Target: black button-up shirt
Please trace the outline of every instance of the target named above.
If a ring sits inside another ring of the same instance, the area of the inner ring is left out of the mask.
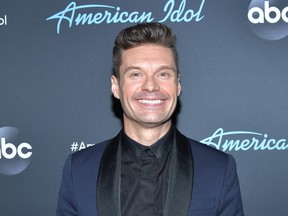
[[[168,133],[154,144],[148,147],[140,144],[129,138],[123,131],[121,143],[122,147],[121,156],[121,214],[124,216],[163,216],[163,213],[165,205],[168,186],[170,154],[173,144],[174,130],[171,128]]]

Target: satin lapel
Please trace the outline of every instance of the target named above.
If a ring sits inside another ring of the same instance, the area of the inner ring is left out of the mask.
[[[121,164],[120,135],[118,134],[111,142],[106,148],[103,154],[100,165],[98,178],[97,185],[97,208],[98,216],[120,216],[120,182]]]
[[[193,182],[193,161],[190,144],[189,145],[189,140],[178,131],[176,130],[174,137],[174,141],[172,150],[169,179],[169,183],[166,203],[164,213],[165,216],[187,216],[190,205],[192,192]]]

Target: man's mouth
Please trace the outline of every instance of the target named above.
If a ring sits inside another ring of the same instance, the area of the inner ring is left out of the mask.
[[[139,100],[138,101],[138,102],[144,104],[148,104],[155,105],[164,103],[164,100],[157,99],[155,100],[141,99]]]

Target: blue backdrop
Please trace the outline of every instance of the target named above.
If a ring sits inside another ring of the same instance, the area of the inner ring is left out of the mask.
[[[254,0],[233,1],[197,0],[145,0],[108,0],[54,1],[42,0],[10,1],[0,0],[0,7],[0,191],[0,216],[54,216],[64,161],[68,154],[88,147],[115,135],[121,129],[121,121],[113,111],[112,95],[110,91],[111,51],[116,34],[122,29],[139,22],[163,22],[174,29],[178,37],[178,48],[180,59],[181,80],[183,91],[180,99],[181,105],[177,118],[177,126],[183,133],[192,138],[231,154],[236,158],[245,212],[247,216],[287,216],[288,178],[287,166],[288,134],[288,84],[288,48],[288,2],[283,0],[274,1]]]

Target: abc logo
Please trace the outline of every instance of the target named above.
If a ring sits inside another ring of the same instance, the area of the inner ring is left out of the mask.
[[[32,154],[32,152],[30,151],[23,151],[23,149],[30,150],[32,149],[31,145],[27,143],[21,143],[16,149],[16,146],[14,144],[10,143],[6,143],[6,139],[5,138],[1,138],[0,151],[0,158],[1,160],[2,156],[7,159],[12,159],[18,154],[19,157],[23,159],[25,159],[29,158]]]
[[[32,154],[32,147],[29,143],[16,141],[21,140],[18,135],[19,131],[17,128],[11,127],[3,127],[1,128],[0,129],[0,173],[6,175],[13,175],[18,174],[25,170],[28,166],[29,165]]]
[[[288,30],[287,26],[288,22],[288,11],[287,0],[272,0],[268,1],[262,0],[252,0],[248,8],[248,12],[247,16],[249,21],[250,26],[253,32],[260,37],[266,40],[279,40],[288,36]]]
[[[288,23],[288,19],[287,15],[288,11],[288,7],[285,7],[281,12],[280,9],[274,6],[271,6],[270,8],[269,1],[265,1],[264,4],[264,11],[259,7],[255,7],[251,8],[248,12],[248,18],[250,22],[255,24],[264,23],[265,21],[265,20],[270,23],[277,23],[281,18],[284,22]]]

